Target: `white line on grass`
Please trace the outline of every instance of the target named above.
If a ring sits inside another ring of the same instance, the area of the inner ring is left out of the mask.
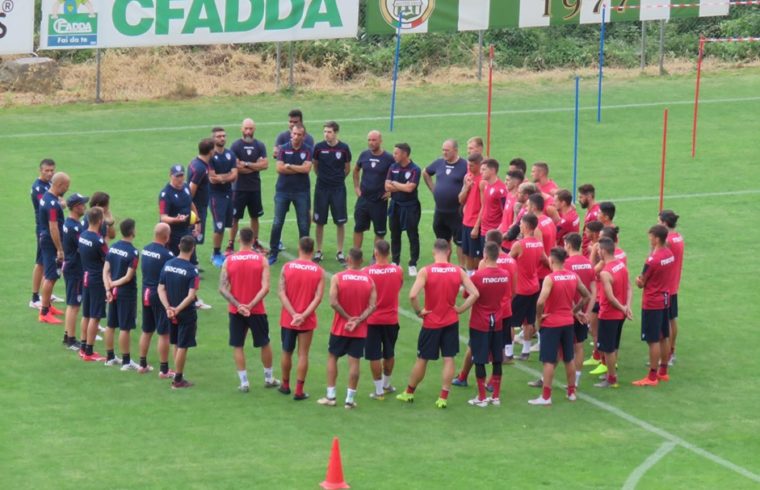
[[[629,422],[651,433],[659,436],[673,444],[683,447],[732,471],[756,482],[760,483],[760,476],[744,468],[688,442],[683,439],[617,408],[586,394],[578,392],[577,397],[595,406]],[[514,367],[521,371],[536,377],[540,377],[542,373],[517,362]],[[420,319],[412,312],[403,308],[399,307],[399,313],[405,317],[418,323],[422,323]],[[295,258],[292,254],[283,251],[278,254],[291,260]],[[467,337],[459,336],[460,341],[467,346],[468,341]],[[328,278],[332,278],[334,274],[325,269],[325,274]],[[562,387],[556,380],[555,384]]]
[[[658,462],[663,458],[677,446],[675,442],[669,441],[664,443],[639,466],[630,474],[623,486],[623,490],[634,490],[643,476]]]
[[[69,136],[80,135],[135,133],[169,131],[178,131],[200,129],[207,129],[214,124],[205,124],[201,125],[192,125],[134,128],[122,128],[78,131],[60,131],[48,133],[42,132],[7,134],[0,134],[0,139],[16,138]],[[458,117],[478,117],[485,116],[487,112],[479,111],[469,112],[432,113],[422,114],[397,115],[395,119],[420,119]],[[680,101],[668,101],[610,105],[602,106],[607,110],[644,108],[653,107],[685,105],[692,105],[694,100],[684,100]],[[491,111],[493,116],[504,115],[550,113],[573,112],[574,107],[555,107],[551,108],[540,108]],[[726,98],[701,100],[699,104],[715,104],[749,102],[760,101],[760,97],[746,97],[742,98]],[[388,114],[378,116],[371,116],[348,118],[341,119],[341,123],[352,122],[384,121],[388,119]],[[264,122],[256,122],[257,126],[284,126],[283,121],[266,121]],[[585,111],[597,110],[597,106],[584,106],[579,109]],[[225,126],[236,126],[239,122],[219,123]]]

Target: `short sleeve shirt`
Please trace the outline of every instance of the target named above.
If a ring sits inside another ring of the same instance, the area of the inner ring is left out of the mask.
[[[190,182],[197,186],[195,195],[192,200],[198,209],[204,209],[208,207],[209,200],[210,184],[208,177],[209,166],[203,161],[197,157],[192,160],[188,166],[187,180],[188,186]]]
[[[135,270],[135,274],[131,281],[118,287],[119,295],[124,295],[130,297],[136,296],[137,286],[137,278],[136,273],[140,257],[139,252],[131,243],[125,240],[120,240],[111,245],[105,259],[109,263],[110,271],[110,277],[113,282],[125,276],[130,268]]]
[[[64,252],[64,259],[63,272],[66,277],[79,276],[83,273],[81,261],[78,248],[80,234],[83,230],[83,226],[81,222],[70,217],[64,221],[62,240],[62,244]]]
[[[462,189],[464,178],[468,171],[467,161],[461,158],[454,163],[450,163],[443,159],[436,160],[426,167],[425,171],[430,175],[435,177],[435,181],[434,198],[436,207],[436,211],[444,213],[453,213],[458,211],[460,205],[458,199],[459,193]]]
[[[214,153],[214,154],[210,162],[210,167],[218,175],[229,174],[232,170],[236,168],[236,158],[232,151],[228,149],[224,149],[222,152]],[[232,189],[232,182],[228,182],[221,184],[210,184],[210,191],[214,193],[229,193]]]
[[[255,139],[251,142],[245,142],[242,138],[233,143],[230,149],[239,162],[256,163],[259,159],[267,157],[266,147],[263,142]],[[238,173],[238,177],[234,185],[235,190],[247,192],[252,191],[261,191],[261,186],[260,171],[256,171],[249,173]]]
[[[176,189],[168,183],[161,192],[159,196],[159,214],[171,217],[175,217],[179,215],[189,215],[192,209],[192,197],[188,186],[185,184],[182,189]],[[189,223],[179,223],[175,224],[170,224],[172,234],[182,233],[189,229]]]
[[[312,147],[302,143],[300,148],[296,149],[291,146],[293,145],[289,142],[280,148],[278,159],[286,164],[294,166],[299,166],[312,160]],[[310,179],[308,174],[290,174],[292,175],[279,174],[276,186],[276,192],[310,192]]]
[[[346,174],[345,171],[346,165],[351,163],[352,155],[349,146],[345,143],[339,140],[334,146],[330,146],[326,141],[322,141],[314,146],[313,155],[313,160],[317,162],[317,181],[316,186],[324,188],[333,188],[343,186]]]
[[[389,169],[386,180],[397,182],[404,184],[411,182],[418,185],[412,192],[403,192],[399,191],[390,193],[392,201],[401,204],[406,204],[414,202],[418,202],[418,190],[421,172],[420,169],[414,162],[410,162],[405,168],[398,163],[394,163]]]
[[[108,252],[108,247],[103,237],[97,233],[89,230],[84,230],[79,237],[79,241],[78,248],[84,272],[84,285],[88,287],[92,286],[103,285],[103,269],[106,255]]]
[[[375,155],[369,150],[365,150],[360,155],[357,161],[356,166],[360,168],[362,173],[361,176],[360,189],[364,198],[371,201],[380,201],[385,193],[384,183],[389,169],[395,162],[392,155],[384,150],[380,155]]]
[[[59,230],[59,237],[62,232],[64,221],[64,217],[63,210],[60,204],[58,197],[48,191],[43,196],[39,204],[38,233],[40,237],[50,237],[50,222],[56,222]]]
[[[35,219],[35,223],[39,226],[39,210],[40,202],[45,193],[50,189],[51,183],[43,181],[38,178],[33,182],[31,189],[31,199],[34,210]]]
[[[197,268],[187,260],[178,257],[170,260],[165,264],[160,275],[159,284],[165,286],[168,301],[170,306],[175,307],[182,303],[189,293],[190,289],[199,289],[200,277]],[[181,311],[177,316],[178,320],[182,322],[197,320],[196,308],[194,302],[190,302],[189,306]]]
[[[141,253],[141,259],[142,285],[143,289],[154,289],[158,287],[161,272],[167,261],[171,260],[174,256],[164,245],[153,242],[144,247]]]

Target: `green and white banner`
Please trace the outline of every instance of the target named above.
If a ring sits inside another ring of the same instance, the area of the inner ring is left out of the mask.
[[[34,2],[30,0],[0,0],[0,55],[7,54],[12,54],[33,53],[34,24]]]
[[[359,0],[42,0],[42,17],[40,31],[40,49],[59,49],[132,47],[245,43],[342,38],[356,37],[358,27]],[[16,0],[22,3],[33,3],[33,0]]]
[[[366,25],[368,34],[390,34],[395,32],[401,19],[401,33],[448,32],[483,30],[513,27],[539,27],[569,24],[601,24],[604,8],[606,22],[652,20],[688,17],[722,16],[727,15],[730,7],[729,0],[510,0],[367,0],[367,18]]]

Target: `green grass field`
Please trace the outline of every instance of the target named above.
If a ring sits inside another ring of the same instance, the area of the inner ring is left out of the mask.
[[[247,347],[252,393],[241,395],[227,338],[227,317],[207,243],[198,253],[206,270],[199,294],[215,308],[199,313],[198,348],[190,351],[186,373],[197,387],[177,393],[154,374],[142,376],[84,362],[60,345],[62,329],[37,323],[36,313],[27,307],[34,255],[33,224],[28,192],[41,158],[51,156],[72,178],[71,192],[109,191],[115,217],[137,219],[139,246],[148,243],[157,215],[156,200],[172,162],[188,162],[213,125],[225,125],[232,142],[242,119],[251,115],[259,122],[256,136],[270,147],[292,106],[304,109],[308,129],[319,135],[322,120],[334,119],[342,124],[341,138],[359,155],[369,129],[387,130],[388,93],[316,93],[184,101],[4,108],[0,152],[4,239],[0,243],[2,318],[0,367],[0,470],[3,488],[241,488],[315,488],[324,477],[332,436],[340,436],[345,476],[352,488],[618,488],[638,482],[640,488],[751,488],[760,483],[760,428],[756,341],[758,302],[757,217],[760,210],[760,151],[757,145],[760,69],[705,74],[697,159],[689,158],[693,78],[607,80],[603,124],[595,121],[595,79],[582,81],[579,183],[594,182],[599,199],[614,199],[632,274],[638,273],[649,249],[645,230],[657,220],[662,110],[670,107],[670,131],[665,205],[682,215],[678,226],[687,243],[682,289],[678,361],[670,382],[653,389],[633,388],[629,382],[645,374],[646,345],[639,341],[639,315],[625,326],[620,361],[621,389],[602,392],[591,387],[592,377],[584,374],[577,403],[568,403],[558,389],[552,408],[531,407],[525,402],[537,393],[526,385],[540,367],[537,359],[505,369],[501,408],[478,409],[465,404],[476,388],[454,388],[446,411],[433,408],[440,385],[440,363],[432,363],[413,405],[368,400],[371,384],[368,365],[363,363],[356,411],[322,408],[313,401],[324,394],[326,346],[332,313],[326,300],[321,304],[306,389],[313,398],[301,403],[263,388],[258,353]],[[495,87],[492,154],[504,163],[515,156],[550,162],[553,178],[566,189],[572,185],[573,82],[516,82]],[[438,156],[442,140],[485,134],[485,86],[462,86],[401,90],[396,132],[384,135],[387,149],[401,140],[411,143],[413,160],[424,166]],[[404,387],[415,356],[418,322],[402,315],[394,385]],[[432,196],[423,188],[422,263],[429,261],[432,242]],[[261,236],[269,236],[275,171],[263,174],[265,210]],[[267,302],[279,378],[278,300],[270,293]],[[327,226],[324,268],[336,272],[333,227]],[[296,225],[288,221],[282,237],[290,253],[295,250]],[[347,366],[341,361],[337,395],[345,394]],[[408,310],[408,278],[400,302]],[[157,366],[155,340],[149,361]],[[55,292],[63,296],[62,280]]]

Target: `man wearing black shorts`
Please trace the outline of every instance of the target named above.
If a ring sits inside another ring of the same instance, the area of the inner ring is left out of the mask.
[[[80,233],[78,249],[84,273],[83,280],[83,291],[82,310],[83,322],[87,323],[86,341],[80,350],[80,356],[86,362],[96,362],[105,361],[106,358],[93,351],[100,319],[105,317],[106,290],[103,281],[103,272],[105,257],[108,252],[108,247],[100,232],[104,217],[103,209],[99,207],[91,207],[87,213],[88,229]]]
[[[364,233],[370,229],[370,225],[374,226],[375,242],[385,237],[387,232],[387,221],[388,201],[391,195],[384,189],[385,179],[390,167],[394,162],[393,156],[382,148],[382,136],[379,131],[373,130],[368,133],[368,149],[362,152],[357,160],[353,173],[354,188],[357,198],[354,213],[355,222],[353,243],[355,248],[362,248]]]
[[[188,234],[179,241],[179,256],[170,260],[165,264],[160,276],[158,290],[159,298],[166,311],[166,315],[170,323],[170,343],[175,345],[175,374],[172,389],[188,388],[194,385],[184,378],[184,370],[188,349],[196,346],[197,316],[195,304],[196,293],[199,287],[200,276],[196,267],[190,261],[193,255],[195,247],[195,239]]]
[[[59,269],[64,259],[64,252],[61,239],[64,220],[63,210],[60,201],[68,190],[70,183],[70,178],[65,173],[59,172],[53,176],[49,190],[44,194],[39,204],[39,210],[38,241],[41,252],[44,279],[41,290],[41,308],[38,316],[40,323],[61,324],[61,320],[54,316],[64,313],[52,306],[52,292],[55,284],[59,277]]]
[[[260,172],[268,170],[268,162],[266,148],[263,142],[254,138],[256,127],[255,122],[247,117],[243,122],[241,127],[242,137],[231,145],[231,150],[237,158],[237,165],[238,177],[233,189],[233,202],[234,216],[227,250],[232,252],[238,230],[239,222],[244,216],[247,209],[250,220],[250,226],[254,235],[253,249],[260,253],[268,253],[259,240],[259,218],[264,215],[261,193],[261,181]]]
[[[426,167],[422,174],[424,181],[433,194],[435,202],[435,212],[433,220],[433,229],[435,236],[454,243],[457,247],[457,255],[458,263],[463,267],[462,238],[462,216],[459,198],[468,169],[467,161],[459,156],[457,140],[449,139],[442,144],[442,157],[436,160]],[[434,182],[432,176],[436,177]]]

